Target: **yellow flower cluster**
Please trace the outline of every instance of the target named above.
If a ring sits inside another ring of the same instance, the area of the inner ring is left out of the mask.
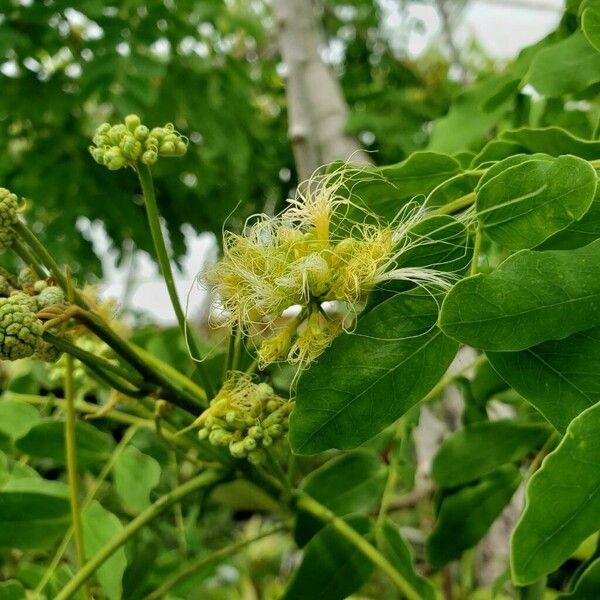
[[[443,278],[427,269],[397,269],[398,259],[413,241],[406,235],[407,229],[423,216],[419,209],[412,208],[402,214],[391,224],[384,225],[373,215],[352,203],[344,186],[343,172],[338,171],[312,179],[283,213],[275,217],[261,215],[248,222],[242,234],[224,233],[224,257],[204,274],[203,279],[215,296],[215,308],[211,318],[215,324],[240,327],[257,345],[261,367],[276,361],[285,361],[302,366],[317,358],[337,335],[352,324],[356,316],[364,307],[367,296],[378,284],[389,279],[405,279],[417,282],[443,283]],[[360,215],[361,221],[348,217]]]
[[[278,396],[267,383],[254,383],[249,375],[238,372],[231,372],[219,392],[211,402],[210,406],[195,422],[192,426],[200,426],[199,433],[200,439],[207,439],[212,445],[228,447],[232,456],[236,458],[246,458],[254,464],[261,464],[265,458],[265,450],[286,433],[288,426],[288,417],[291,411],[291,402]]]

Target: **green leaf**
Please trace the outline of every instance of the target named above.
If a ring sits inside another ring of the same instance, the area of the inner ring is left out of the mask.
[[[548,340],[565,338],[574,333],[600,325],[600,280],[597,269],[600,259],[600,239],[580,249],[549,251],[522,251],[508,258],[492,273],[473,276],[459,282],[447,295],[442,306],[439,326],[449,336],[477,348],[501,352],[522,350]]]
[[[600,403],[581,413],[571,422],[564,437],[558,447],[546,457],[541,467],[532,477],[527,487],[525,509],[514,531],[511,548],[511,560],[513,579],[517,584],[526,585],[558,568],[588,536],[598,530],[600,507]]]
[[[600,55],[595,48],[591,46],[585,36],[580,30],[568,37],[540,51],[534,56],[525,80],[532,85],[540,94],[549,97],[558,97],[566,94],[578,92],[599,81],[600,81]]]
[[[560,432],[564,432],[572,420],[584,410],[600,401],[600,328],[593,329],[574,334],[563,340],[549,341],[516,353],[506,352],[496,353],[488,352],[487,356],[491,365],[505,381],[527,400]]]
[[[506,420],[490,422],[479,422],[467,426],[462,430],[452,434],[442,444],[434,459],[432,467],[432,477],[437,484],[444,487],[455,487],[475,480],[487,475],[504,464],[517,462],[542,446],[552,430],[546,425]]]
[[[58,482],[44,480],[40,478],[10,479],[0,491],[0,548],[41,549],[51,547],[58,537],[65,533],[70,524],[70,506],[67,486]]]
[[[517,92],[516,88],[510,88],[510,84],[514,79],[514,75],[509,73],[501,75],[492,75],[471,87],[463,90],[454,98],[448,114],[435,122],[431,135],[429,149],[434,151],[453,153],[470,149],[479,145],[481,141],[492,128],[498,123],[512,99]],[[485,112],[484,107],[490,108]]]
[[[506,143],[516,144],[521,148],[520,152],[526,152],[530,154],[541,153],[556,157],[567,154],[576,156],[588,160],[594,160],[600,158],[600,141],[582,139],[559,127],[552,126],[543,128],[532,128],[526,127],[503,131],[498,138]]]
[[[114,477],[115,489],[125,510],[131,513],[140,512],[150,505],[150,493],[159,483],[161,472],[161,467],[157,460],[139,451],[135,446],[129,445],[119,455],[114,466]]]
[[[436,525],[427,542],[426,549],[429,562],[436,569],[459,557],[466,550],[476,545],[482,538],[510,500],[520,483],[521,477],[518,469],[507,464],[474,485],[465,487],[443,498]]]
[[[3,600],[26,600],[26,592],[24,588],[20,582],[16,580],[9,580],[0,583],[0,597]]]
[[[434,588],[430,582],[415,571],[414,564],[414,558],[412,550],[408,543],[404,540],[400,533],[397,525],[389,519],[386,519],[380,532],[378,539],[380,549],[395,568],[404,578],[418,594],[423,600],[436,600],[437,596]]]
[[[563,230],[550,237],[537,247],[538,250],[555,249],[572,249],[584,246],[600,238],[600,188],[597,188],[596,195],[592,203],[590,208],[581,219],[573,223]]]
[[[360,319],[355,332],[338,337],[331,346],[308,371],[303,374],[298,385],[295,408],[290,418],[290,445],[296,454],[313,454],[330,448],[353,449],[392,423],[426,395],[443,375],[456,353],[457,345],[442,334],[435,325],[438,310],[436,299],[421,292],[412,291],[399,294],[380,304]]]
[[[387,476],[387,469],[379,459],[371,452],[360,450],[333,459],[308,475],[301,483],[301,489],[339,516],[344,516],[354,513],[368,513],[381,499]],[[303,546],[323,527],[322,521],[302,510],[297,516],[295,531],[295,538],[298,545]]]
[[[440,184],[460,172],[461,168],[459,162],[451,156],[434,152],[415,152],[404,161],[393,165],[357,170],[344,170],[345,184],[353,201],[385,219],[391,220],[407,202],[418,196],[425,196]]]
[[[600,51],[600,12],[590,7],[588,7],[583,11],[581,19],[581,28],[588,42],[598,51]]]
[[[41,419],[38,410],[34,407],[28,404],[21,402],[6,400],[0,400],[0,432],[4,433],[14,440],[18,439],[27,433],[31,428],[35,424]]]
[[[312,538],[305,549],[302,561],[282,598],[284,600],[342,600],[360,588],[369,577],[373,569],[372,563],[349,541],[329,525]],[[363,536],[368,533],[370,526],[369,520],[365,516],[356,515],[343,519]]]
[[[85,550],[87,559],[91,559],[95,554],[109,542],[122,533],[124,527],[116,516],[101,506],[99,502],[93,501],[82,513],[82,524]],[[120,547],[97,571],[96,576],[106,596],[111,600],[120,600],[122,596],[122,579],[127,563],[124,547]]]
[[[53,419],[44,419],[29,430],[27,434],[16,442],[17,449],[31,456],[42,459],[50,459],[61,465],[66,465],[66,459],[64,437],[64,422]],[[110,457],[111,441],[109,437],[87,422],[76,422],[76,453],[79,466],[88,468],[104,463]]]
[[[484,183],[478,191],[476,204],[478,216],[483,230],[490,238],[508,249],[515,250],[535,247],[552,235],[564,229],[582,217],[591,206],[596,191],[597,173],[587,161],[573,156],[563,156],[556,159],[532,159],[507,168]],[[496,165],[494,169],[501,169],[505,163],[512,164],[514,157]]]
[[[600,558],[593,561],[580,575],[572,592],[566,594],[562,594],[557,597],[557,600],[597,600],[600,587]]]

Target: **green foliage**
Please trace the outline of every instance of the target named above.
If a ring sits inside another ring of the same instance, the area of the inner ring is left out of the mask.
[[[599,419],[600,405],[596,405],[583,412],[573,420],[559,446],[547,458],[528,486],[525,510],[516,528],[512,539],[511,562],[514,579],[520,584],[527,584],[554,570],[573,553],[581,542],[598,529],[597,515],[600,509],[600,485],[598,481],[598,456],[600,452]]]
[[[488,173],[484,184],[478,189],[476,209],[482,229],[490,239],[511,250],[534,248],[555,233],[564,229],[582,217],[589,209],[596,191],[596,173],[589,163],[576,157],[564,156],[553,160],[549,158],[528,160],[517,164],[508,164],[511,158],[494,165],[494,174]]]
[[[550,429],[542,425],[510,420],[504,420],[493,422],[481,422],[468,425],[445,440],[436,455],[432,468],[432,476],[438,485],[449,488],[463,485],[487,475],[505,464],[519,461],[541,447],[550,434]]]
[[[427,541],[427,554],[430,564],[434,567],[440,567],[457,558],[466,550],[477,544],[483,537],[514,494],[521,480],[519,470],[509,464],[500,468],[473,484],[444,494],[442,498],[436,525]]]
[[[520,351],[549,339],[560,339],[600,323],[600,284],[594,266],[600,258],[600,240],[582,248],[566,251],[523,251],[511,256],[490,274],[480,274],[460,281],[445,298],[440,317],[440,327],[448,336],[478,348],[495,351]]]
[[[398,294],[378,305],[361,319],[354,334],[338,338],[313,367],[302,376],[298,386],[296,407],[290,418],[290,443],[294,453],[313,454],[329,448],[351,449],[358,446],[395,421],[427,394],[443,374],[456,353],[457,345],[446,337],[436,326],[438,304],[435,298],[420,292],[407,292]],[[337,378],[332,382],[331,373],[334,367]]]
[[[306,598],[313,598],[321,600],[342,600],[355,591],[367,580],[373,569],[372,565],[355,546],[339,534],[330,524],[314,536],[305,548],[302,562],[281,600],[302,600]],[[355,515],[345,519],[348,524],[361,534],[367,534],[369,530],[369,521],[365,516]]]
[[[0,596],[10,598],[157,598],[260,599],[437,598],[441,592],[474,599],[490,595],[486,561],[511,569],[493,587],[503,597],[597,598],[598,590],[600,402],[600,143],[598,139],[600,67],[599,3],[570,1],[556,29],[503,68],[477,58],[460,66],[470,83],[448,82],[448,66],[431,54],[414,64],[401,59],[382,25],[386,3],[321,1],[316,5],[324,47],[344,49],[333,69],[350,104],[347,131],[377,150],[375,166],[332,164],[303,186],[283,213],[281,202],[295,182],[287,125],[283,72],[274,42],[290,23],[273,21],[269,3],[84,3],[80,13],[58,2],[12,3],[1,20],[0,52],[5,59],[0,110],[0,182],[28,198],[21,211],[17,196],[0,187],[0,245],[5,246],[0,282],[0,351],[8,361],[0,366]],[[97,261],[74,227],[80,217],[102,222],[117,249],[130,239],[157,258],[181,327],[162,329],[129,318],[127,326],[82,283],[98,273]],[[211,297],[199,328],[185,315],[170,272],[167,235],[175,258],[183,256],[182,224],[218,234],[223,255],[202,279]],[[521,486],[527,503],[511,538],[498,526],[483,553],[480,543],[508,505],[507,518],[517,509]],[[50,349],[65,356],[53,367],[35,361]],[[141,196],[131,170],[140,175]]]

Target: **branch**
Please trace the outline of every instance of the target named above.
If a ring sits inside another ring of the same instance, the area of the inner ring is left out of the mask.
[[[287,73],[286,93],[289,119],[288,133],[293,148],[299,179],[306,179],[323,165],[338,160],[350,160],[353,164],[371,165],[372,161],[355,140],[344,133],[348,110],[337,78],[323,62],[319,53],[319,35],[312,2],[305,0],[275,0],[273,5],[278,27],[278,40],[280,53],[286,65]]]

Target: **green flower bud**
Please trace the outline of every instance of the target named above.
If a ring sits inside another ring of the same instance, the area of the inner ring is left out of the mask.
[[[17,196],[5,188],[0,188],[0,250],[3,250],[11,246],[17,235],[12,228],[17,221],[17,213],[18,205]]]
[[[48,285],[47,281],[43,280],[37,280],[34,284],[33,288],[35,292],[39,294],[41,292],[48,287]]]
[[[41,322],[23,299],[20,295],[13,295],[8,298],[0,298],[0,359],[9,360],[14,360],[31,356],[35,353],[40,342],[43,330]]]
[[[12,290],[12,285],[11,287],[10,283],[7,278],[1,275],[0,276],[0,296],[7,297],[11,294]]]
[[[248,435],[257,440],[262,438],[264,433],[263,428],[260,426],[253,426],[248,429]]]
[[[150,132],[148,128],[144,125],[140,125],[135,129],[134,134],[135,138],[139,141],[142,142],[146,141],[148,137]]]
[[[171,142],[164,142],[160,145],[159,150],[160,155],[169,156],[174,155],[176,147],[175,143]]]
[[[25,267],[21,269],[18,275],[18,282],[20,286],[23,290],[33,290],[36,283],[38,279],[36,273],[29,267]]]
[[[104,164],[104,161],[105,149],[102,147],[89,146],[89,151],[95,161],[99,164]]]
[[[118,124],[113,126],[112,126],[108,134],[109,139],[113,145],[118,146],[122,140],[124,136],[129,133],[128,128],[123,124]]]
[[[37,312],[37,301],[35,297],[21,291],[13,291],[10,296],[11,301],[24,307],[28,310],[32,312]]]
[[[268,412],[272,413],[277,410],[280,406],[281,402],[275,399],[270,399],[267,403],[266,407]]]
[[[211,431],[209,435],[209,441],[212,445],[219,446],[228,446],[232,439],[232,434],[222,429],[218,428]]]
[[[40,292],[40,293],[37,297],[37,305],[40,310],[49,306],[56,304],[64,304],[66,300],[62,289],[56,286],[49,286]]]
[[[271,446],[273,442],[273,440],[270,435],[266,434],[263,437],[262,442],[262,446],[265,448],[267,448]]]
[[[139,116],[135,114],[130,114],[125,117],[124,121],[127,128],[133,133],[141,124],[141,120]]]
[[[244,447],[247,451],[251,451],[257,448],[257,444],[256,440],[252,437],[245,437],[243,441]]]
[[[244,458],[248,455],[243,441],[236,441],[229,444],[229,448],[230,454],[235,458]]]
[[[248,452],[248,460],[251,464],[256,465],[260,465],[265,463],[266,457],[264,450],[260,449],[256,449]]]
[[[117,170],[127,165],[127,160],[118,146],[113,146],[106,150],[104,157],[104,162],[105,166],[107,166],[109,170]]]
[[[199,440],[204,440],[208,438],[209,436],[209,429],[208,429],[205,427],[204,427],[200,429],[199,428],[198,435]]]
[[[152,150],[148,150],[143,153],[142,158],[142,162],[147,165],[150,166],[154,165],[157,162],[158,156],[157,152]]]
[[[132,135],[126,135],[123,139],[120,144],[121,151],[128,160],[133,161],[138,159],[142,152],[142,144]]]
[[[272,438],[277,439],[283,436],[284,432],[284,430],[282,426],[278,424],[274,424],[276,425],[271,425],[267,430],[268,433]]]

